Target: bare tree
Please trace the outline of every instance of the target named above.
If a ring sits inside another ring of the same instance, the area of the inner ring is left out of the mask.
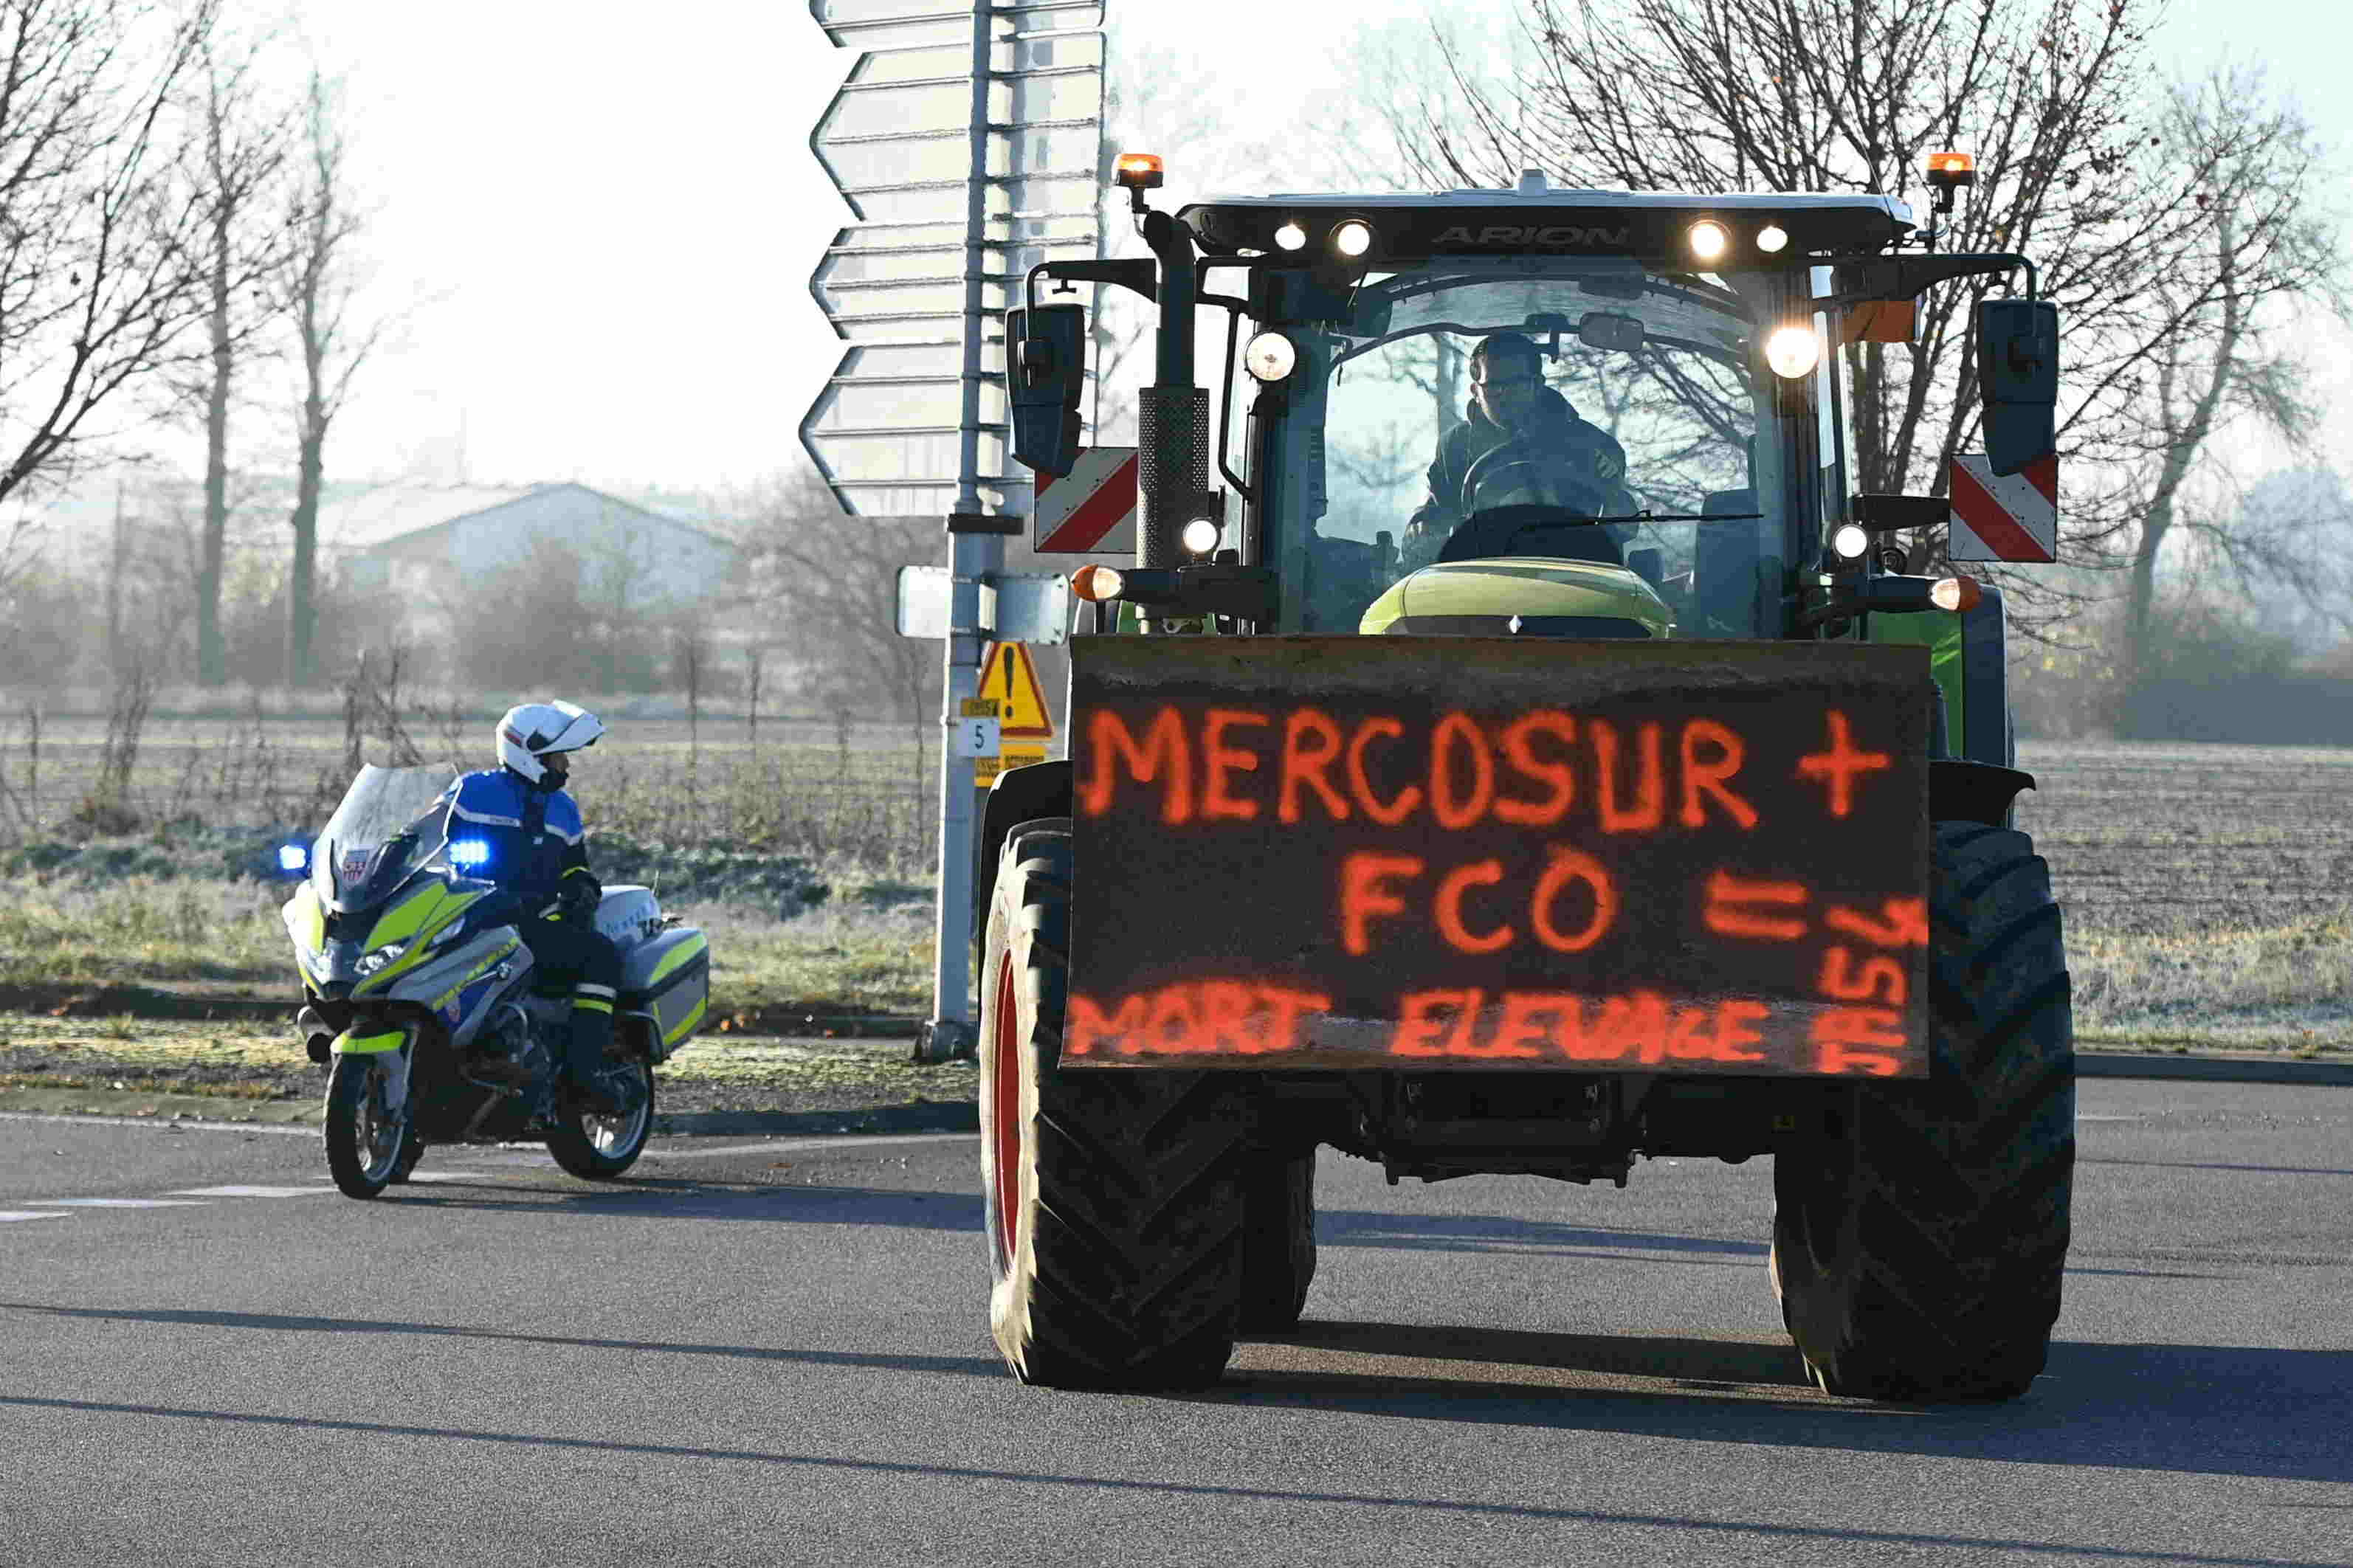
[[[285,158],[285,125],[257,89],[262,46],[257,43],[231,44],[216,33],[199,40],[189,95],[195,131],[191,181],[198,203],[210,360],[195,397],[203,409],[206,441],[205,511],[195,583],[196,666],[199,684],[218,687],[227,677],[221,604],[230,509],[228,437],[237,369],[266,320],[255,285],[272,267],[282,243],[277,224],[260,212]]]
[[[822,699],[838,697],[848,708],[887,710],[913,723],[919,737],[937,709],[942,658],[935,641],[899,637],[894,629],[899,568],[937,559],[940,536],[937,518],[844,517],[816,476],[804,471],[778,481],[753,503],[738,539],[745,558],[742,603],[759,605],[778,633],[777,652],[795,667],[805,691]]]
[[[328,432],[348,396],[352,382],[390,323],[384,318],[362,319],[353,302],[361,279],[355,247],[365,226],[348,187],[346,149],[339,122],[337,89],[313,69],[308,86],[301,177],[291,216],[293,243],[282,273],[283,294],[302,368],[302,395],[297,416],[297,492],[289,521],[293,538],[288,592],[285,679],[290,686],[309,686],[315,679],[317,529]]]
[[[181,153],[197,133],[184,89],[213,30],[217,0],[14,0],[0,11],[0,500],[68,479],[79,447],[103,433],[92,417],[143,385],[154,385],[160,409],[173,377],[204,352],[195,328],[208,310],[203,201],[191,188],[191,161]],[[22,512],[0,525],[0,577],[27,552],[33,527]]]
[[[2185,161],[2164,155],[2167,95],[2156,89],[2144,43],[2151,0],[1933,0],[1895,7],[1866,0],[1633,0],[1608,11],[1551,0],[1525,0],[1519,48],[1498,71],[1433,26],[1435,71],[1393,57],[1379,115],[1400,177],[1425,183],[1499,185],[1532,163],[1575,183],[1636,188],[1907,194],[1929,152],[1950,145],[1976,153],[1979,186],[1939,236],[1950,249],[2026,252],[2039,262],[2041,288],[2067,315],[2067,367],[2059,431],[2070,477],[2064,516],[2068,552],[2107,550],[2132,529],[2145,490],[2138,467],[2157,447],[2147,412],[2164,348],[2226,293],[2214,249],[2219,212],[2209,200],[2221,151]],[[1852,477],[1859,489],[1943,492],[1950,458],[1975,437],[1974,306],[1983,284],[1936,289],[1922,303],[1917,343],[1850,343],[1841,351],[1853,426]]]
[[[2309,533],[2268,527],[2266,510],[2244,506],[2184,510],[2184,493],[2212,436],[2236,419],[2264,426],[2301,447],[2316,431],[2321,411],[2305,393],[2306,369],[2295,347],[2314,308],[2345,313],[2344,264],[2334,226],[2310,209],[2324,158],[2298,114],[2266,102],[2260,71],[2237,67],[2171,89],[2160,135],[2168,158],[2210,171],[2210,184],[2196,200],[2211,216],[2206,265],[2191,279],[2158,279],[2155,296],[2177,327],[2151,351],[2154,382],[2144,400],[2151,424],[2152,447],[2142,464],[2136,526],[2119,542],[2130,563],[2123,650],[2128,670],[2147,668],[2160,559],[2179,523],[2242,580],[2258,577],[2297,586],[2306,601],[2327,608],[2353,584],[2337,560],[2308,552]]]

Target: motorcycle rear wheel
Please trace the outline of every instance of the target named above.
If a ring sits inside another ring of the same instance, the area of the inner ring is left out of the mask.
[[[381,1090],[386,1077],[380,1054],[337,1055],[331,1073],[324,1114],[324,1133],[328,1165],[337,1188],[354,1199],[374,1199],[391,1183],[411,1134],[407,1109],[396,1116],[385,1111]]]
[[[555,1126],[546,1139],[546,1147],[561,1167],[573,1175],[588,1180],[608,1180],[619,1176],[634,1163],[649,1141],[655,1110],[654,1081],[650,1064],[641,1058],[607,1063],[602,1072],[619,1088],[624,1085],[637,1102],[634,1110],[618,1117],[597,1116],[567,1104],[559,1110]]]

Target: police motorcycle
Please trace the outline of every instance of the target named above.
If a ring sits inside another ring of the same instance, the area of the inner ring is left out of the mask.
[[[452,819],[442,795],[457,774],[450,767],[386,768],[365,765],[307,853],[290,846],[280,860],[308,878],[281,910],[302,979],[305,1004],[297,1018],[312,1060],[332,1065],[323,1116],[327,1163],[340,1191],[369,1199],[408,1176],[427,1144],[542,1141],[564,1170],[586,1179],[612,1179],[641,1153],[654,1122],[654,1068],[694,1035],[708,1005],[709,949],[704,933],[663,915],[650,889],[624,884],[606,888],[593,921],[622,954],[613,1038],[602,1072],[624,1111],[603,1116],[571,1103],[560,1070],[569,1030],[571,985],[536,986],[532,954],[517,929],[533,912],[484,877],[491,847]]]

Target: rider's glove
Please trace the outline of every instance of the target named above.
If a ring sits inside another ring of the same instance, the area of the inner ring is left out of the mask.
[[[560,883],[555,908],[555,917],[583,922],[592,917],[601,900],[602,889],[594,877],[584,871],[575,870],[566,875]]]

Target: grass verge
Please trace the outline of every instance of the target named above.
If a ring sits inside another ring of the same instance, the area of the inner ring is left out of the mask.
[[[67,1018],[0,1014],[0,1110],[295,1121],[315,1121],[326,1075],[286,1028],[239,1022]],[[970,1062],[916,1066],[902,1041],[708,1036],[697,1037],[658,1071],[658,1094],[666,1112],[727,1110],[839,1110],[944,1101],[969,1102],[976,1093],[976,1071]]]
[[[289,940],[279,912],[287,890],[248,881],[139,879],[74,884],[30,878],[0,879],[0,987],[195,986],[211,994],[273,998],[292,995],[297,984]],[[792,918],[725,905],[687,906],[676,911],[705,931],[712,943],[712,1012],[723,1019],[772,1013],[928,1015],[932,985],[932,913],[929,889],[884,882],[847,888],[836,900]]]

